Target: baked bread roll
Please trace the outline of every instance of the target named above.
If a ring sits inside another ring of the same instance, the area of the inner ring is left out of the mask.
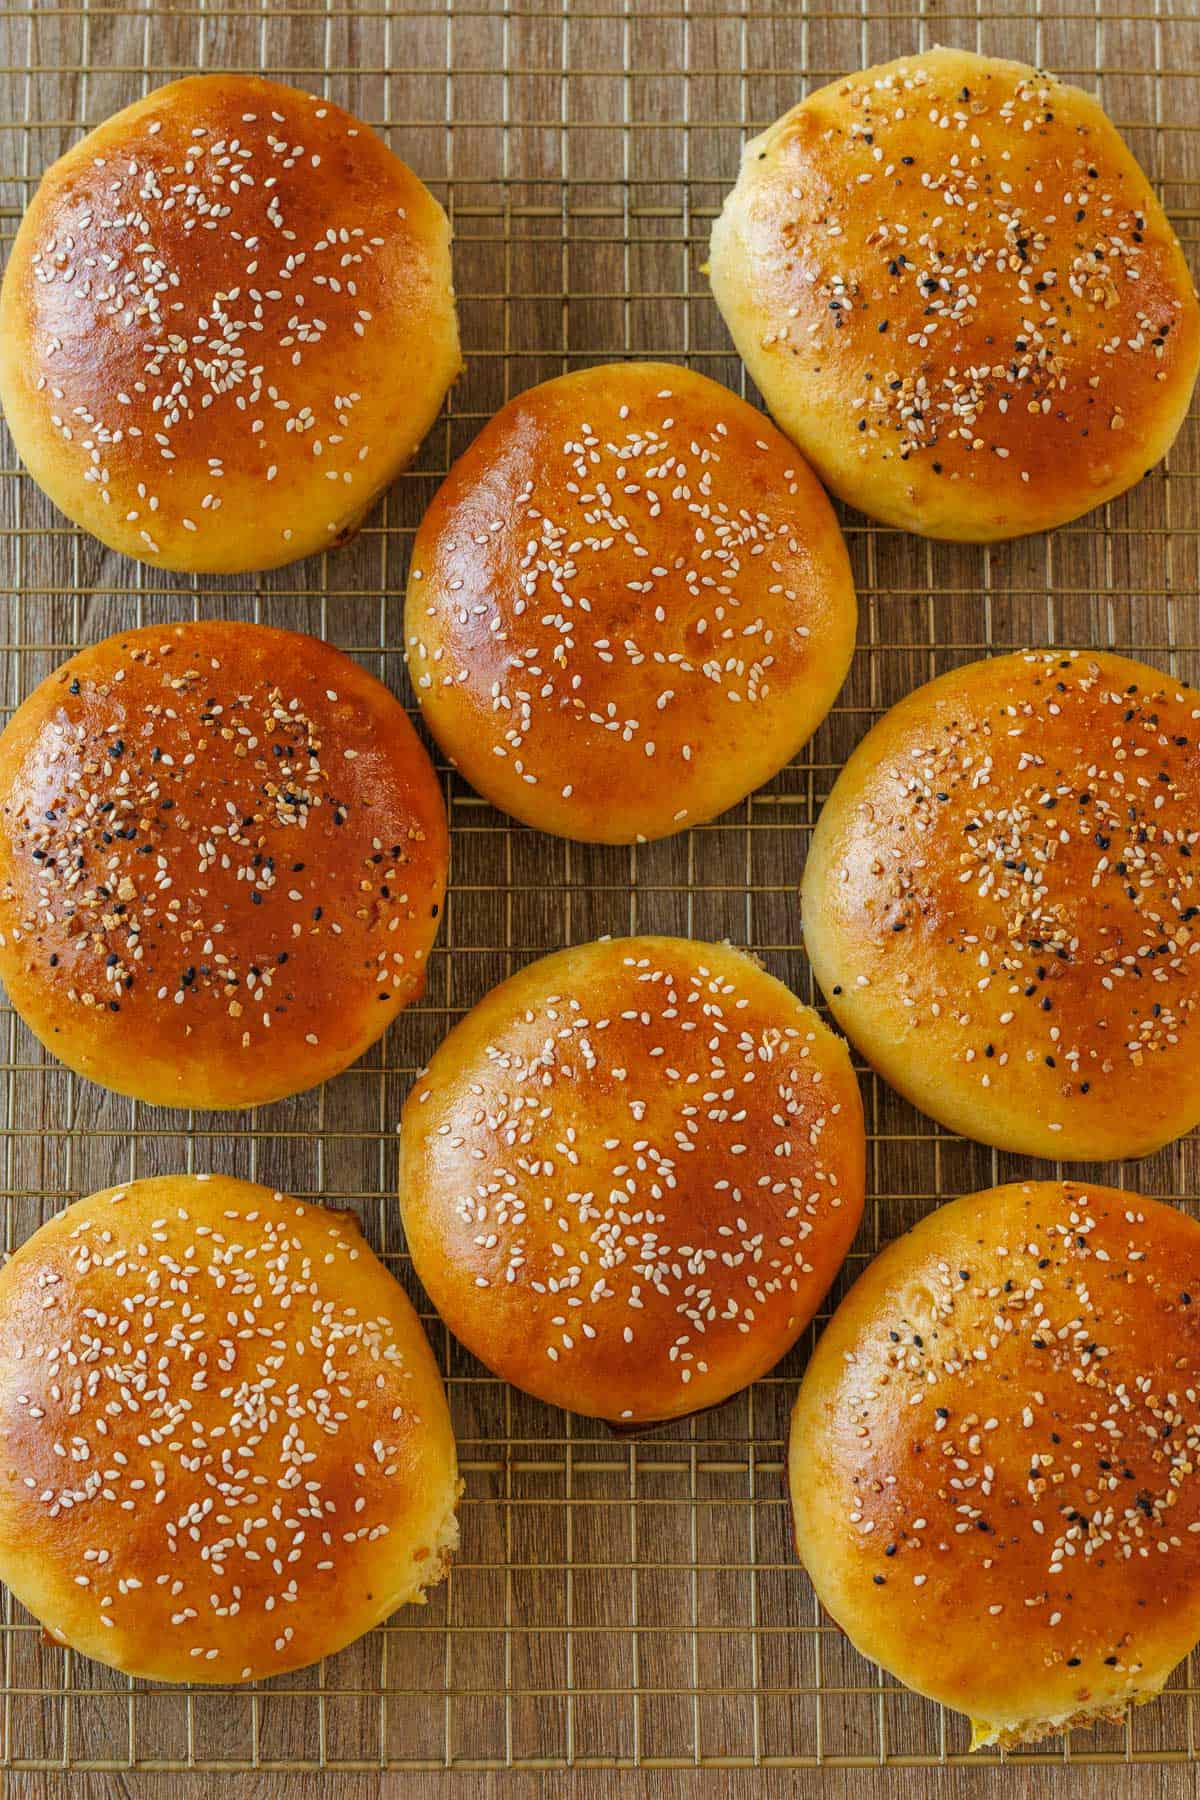
[[[885,523],[937,538],[986,541],[1049,529],[1088,511],[1133,485],[1169,448],[1185,416],[1200,363],[1200,309],[1183,252],[1146,177],[1094,97],[1020,63],[937,48],[847,77],[810,95],[746,148],[739,179],[712,231],[712,289],[733,338],[773,415],[838,496]]]
[[[0,1576],[56,1641],[134,1676],[163,1681],[227,1684],[280,1674],[334,1653],[441,1580],[457,1539],[455,1446],[440,1376],[417,1318],[403,1291],[365,1244],[353,1216],[307,1205],[255,1185],[218,1176],[151,1178],[93,1195],[54,1217],[20,1248],[0,1273]]]
[[[353,534],[369,506],[414,455],[460,366],[446,215],[421,182],[366,126],[325,99],[244,73],[193,76],[158,89],[88,134],[46,172],[16,236],[0,296],[0,396],[18,450],[33,477],[67,516],[118,551],[167,569],[204,572],[263,570],[333,547]]]
[[[1150,1699],[1200,1636],[1200,1226],[1170,1206],[1111,1189],[1047,1181],[998,1188],[942,1206],[882,1252],[838,1307],[809,1364],[792,1417],[789,1467],[797,1546],[820,1600],[860,1650],[915,1690],[973,1717],[974,1745],[1013,1744],[1119,1716],[1127,1703]]]
[[[12,1004],[34,1034],[70,1068],[117,1091],[160,1105],[220,1108],[252,1106],[315,1086],[357,1060],[409,1001],[421,994],[444,895],[448,828],[436,775],[399,701],[358,665],[321,640],[255,625],[209,622],[146,627],[111,637],[78,653],[35,689],[0,736],[0,974]]]
[[[428,727],[457,769],[495,806],[539,830],[574,839],[618,843],[658,838],[709,820],[765,782],[792,758],[826,716],[845,678],[854,647],[856,604],[847,555],[831,506],[799,455],[762,415],[718,385],[681,367],[651,363],[600,366],[545,382],[504,406],[454,466],[418,529],[409,577],[405,629],[410,672]]]
[[[1200,704],[1194,692],[1156,669],[1107,652],[1040,651],[1003,656],[956,669],[910,694],[869,732],[838,777],[813,834],[802,889],[805,944],[816,976],[840,1025],[882,1076],[924,1112],[965,1136],[1010,1151],[1064,1160],[1105,1160],[1144,1155],[1191,1129],[1200,1119],[1200,1045],[1195,1034],[1200,975]]]
[[[598,942],[544,957],[495,989],[450,1033],[409,1096],[402,1117],[400,1199],[413,1266],[445,1323],[496,1374],[548,1403],[631,1428],[714,1406],[774,1366],[812,1318],[855,1236],[864,1195],[864,1129],[860,1096],[845,1046],[806,1005],[731,947],[639,936]]]

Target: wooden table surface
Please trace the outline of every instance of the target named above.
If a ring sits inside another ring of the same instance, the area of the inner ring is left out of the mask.
[[[998,645],[1113,643],[1200,678],[1200,432],[1193,416],[1169,461],[1128,497],[1055,536],[987,549],[926,544],[845,515],[862,604],[861,648],[838,708],[799,761],[727,818],[668,843],[631,850],[567,846],[508,825],[446,774],[453,827],[453,891],[427,994],[372,1055],[325,1090],[237,1119],[158,1113],[90,1088],[52,1065],[14,1019],[1,1023],[4,1228],[13,1246],[64,1201],[139,1173],[214,1166],[351,1208],[422,1307],[448,1376],[467,1486],[461,1556],[445,1589],[321,1668],[244,1693],[195,1695],[137,1685],[44,1645],[30,1619],[6,1601],[0,1751],[14,1795],[57,1792],[62,1765],[107,1764],[80,1791],[141,1791],[141,1767],[194,1768],[203,1787],[241,1769],[240,1794],[275,1792],[278,1766],[339,1772],[288,1777],[290,1792],[379,1793],[383,1767],[421,1799],[463,1789],[421,1766],[641,1764],[640,1773],[477,1774],[478,1795],[653,1793],[674,1796],[1054,1794],[1181,1795],[1196,1788],[1196,1766],[1121,1767],[1124,1758],[1197,1751],[1196,1670],[1180,1670],[1170,1696],[1121,1727],[1076,1735],[1072,1755],[1113,1761],[1054,1771],[1013,1758],[1001,1769],[934,1766],[966,1751],[966,1726],[882,1679],[820,1614],[791,1552],[781,1470],[786,1418],[806,1343],[769,1379],[712,1415],[630,1444],[508,1392],[450,1342],[411,1280],[394,1200],[394,1127],[408,1082],[453,1020],[499,978],[540,951],[607,932],[659,930],[752,944],[773,971],[811,998],[795,892],[810,826],[835,772],[878,711],[939,670]],[[423,0],[395,9],[378,0],[15,0],[0,7],[0,221],[7,241],[39,172],[79,131],[158,82],[199,67],[255,67],[327,93],[380,127],[451,208],[467,372],[415,466],[346,551],[259,578],[188,581],[131,566],[66,527],[0,445],[0,700],[13,705],[77,643],[139,620],[220,613],[323,632],[403,692],[399,602],[411,532],[449,462],[506,396],[571,365],[634,353],[683,359],[737,388],[744,381],[701,273],[710,220],[736,170],[740,141],[825,77],[939,40],[1027,57],[1096,87],[1156,179],[1194,257],[1200,232],[1200,11],[1195,0],[1042,0],[652,0]],[[1036,1167],[950,1138],[865,1075],[872,1195],[847,1274],[938,1200]],[[1137,1167],[1097,1172],[1188,1204],[1198,1190],[1194,1139]],[[753,1760],[830,1765],[746,1770]]]
[[[458,1774],[411,1772],[404,1774],[248,1774],[237,1777],[197,1774],[188,1777],[188,1795],[229,1793],[231,1779],[236,1779],[238,1800],[271,1800],[282,1791],[289,1800],[375,1800],[382,1791],[411,1800],[515,1800],[675,1800],[817,1800],[896,1800],[902,1793],[919,1800],[1047,1800],[1188,1800],[1197,1790],[1195,1771],[1184,1766],[1081,1766],[1052,1769],[1011,1766],[966,1771],[951,1768],[834,1770],[648,1771]],[[5,1793],[9,1800],[58,1800],[67,1789],[75,1800],[150,1800],[163,1792],[163,1776],[131,1774],[67,1776],[41,1773],[12,1775]]]

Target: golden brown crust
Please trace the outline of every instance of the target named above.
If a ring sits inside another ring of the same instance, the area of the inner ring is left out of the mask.
[[[404,1106],[400,1203],[415,1268],[446,1324],[490,1369],[549,1403],[625,1425],[664,1420],[717,1404],[773,1366],[812,1318],[853,1239],[863,1205],[865,1148],[861,1102],[845,1046],[786,988],[730,947],[645,937],[600,941],[543,958],[491,992],[446,1039]]]
[[[199,622],[134,629],[80,652],[34,690],[0,737],[0,976],[25,1024],[69,1067],[116,1090],[159,1104],[213,1108],[255,1105],[314,1086],[351,1064],[421,990],[443,900],[447,853],[445,813],[435,773],[399,701],[355,663],[321,640],[255,625]]]
[[[793,1416],[789,1463],[797,1545],[820,1599],[860,1650],[920,1692],[973,1715],[977,1743],[1025,1741],[1112,1713],[1157,1692],[1200,1633],[1200,1226],[1172,1206],[1081,1183],[1038,1182],[999,1188],[942,1206],[878,1256],[838,1308],[808,1367]]]
[[[837,697],[853,652],[857,609],[846,550],[831,505],[795,449],[755,410],[714,382],[673,365],[608,365],[550,380],[513,400],[487,425],[447,477],[417,533],[404,624],[410,670],[429,727],[457,768],[494,805],[541,830],[586,841],[629,842],[668,835],[721,813],[776,773],[813,733]]]
[[[456,1538],[457,1460],[444,1391],[422,1328],[400,1287],[371,1253],[353,1219],[229,1178],[180,1176],[144,1180],[82,1200],[44,1225],[0,1271],[0,1575],[55,1639],[126,1672],[156,1680],[226,1684],[281,1673],[335,1652],[440,1579]]]
[[[837,495],[876,518],[929,536],[984,541],[1047,529],[1084,513],[1132,485],[1167,452],[1185,415],[1200,364],[1200,309],[1182,250],[1145,176],[1095,99],[1023,64],[937,48],[847,77],[812,94],[746,148],[739,180],[713,230],[712,288],[732,335],[771,411]]]
[[[352,533],[366,508],[415,453],[460,366],[446,216],[420,181],[366,126],[324,99],[247,74],[194,76],[157,90],[95,129],[47,171],[19,228],[0,297],[0,394],[18,450],[34,477],[63,511],[115,549],[165,568],[196,571],[262,570],[332,547]]]
[[[1195,1034],[1200,975],[1200,697],[1166,674],[1112,653],[1044,651],[998,657],[949,672],[896,705],[862,741],[836,782],[813,835],[802,890],[805,944],[819,982],[844,1030],[884,1077],[924,1111],[961,1134],[1015,1152],[1069,1160],[1100,1160],[1147,1154],[1200,1121],[1200,1065]]]

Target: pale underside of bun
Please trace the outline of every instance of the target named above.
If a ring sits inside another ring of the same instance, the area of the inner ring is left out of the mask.
[[[541,959],[492,992],[451,1032],[414,1088],[402,1117],[400,1199],[413,1266],[447,1326],[488,1368],[548,1403],[632,1429],[707,1409],[766,1372],[798,1338],[833,1280],[862,1216],[865,1151],[861,1103],[845,1047],[798,998],[730,947],[646,937],[600,941]]]
[[[1181,247],[1146,177],[1094,98],[1022,63],[937,48],[859,73],[814,92],[746,147],[739,179],[712,229],[712,289],[735,342],[773,415],[839,497],[885,523],[934,537],[985,542],[1045,530],[1079,516],[1133,485],[1169,448],[1186,414],[1200,361],[1200,307]]]
[[[815,973],[840,1025],[881,1074],[911,1101],[952,1130],[1006,1150],[1055,1159],[1106,1160],[1147,1154],[1200,1121],[1200,1070],[1195,1039],[1200,990],[1200,699],[1162,671],[1109,652],[1036,651],[965,665],[912,692],[872,728],[836,780],[812,837],[802,887],[805,942]]]
[[[369,505],[407,463],[427,432],[460,365],[446,215],[417,177],[362,123],[324,99],[247,74],[194,76],[155,91],[98,127],[47,171],[18,231],[0,295],[0,392],[18,450],[34,478],[67,515],[114,549],[165,568],[209,572],[267,569],[335,546],[353,533]]]
[[[1130,1706],[1146,1705],[1157,1698],[1162,1686],[1133,1697],[1129,1701],[1110,1705],[1104,1704],[998,1724],[972,1718],[970,1747],[972,1751],[991,1747],[1014,1748],[1045,1741],[1048,1737],[1065,1735],[1072,1731],[1123,1723]]]

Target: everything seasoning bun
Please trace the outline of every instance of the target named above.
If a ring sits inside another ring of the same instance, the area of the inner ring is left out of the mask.
[[[399,701],[359,666],[321,640],[256,625],[214,622],[143,627],[84,649],[35,689],[0,736],[0,974],[14,1008],[45,1046],[79,1074],[154,1104],[216,1108],[249,1107],[315,1086],[355,1061],[423,987],[446,884],[447,828],[437,777]]]
[[[414,1267],[444,1321],[470,1350],[495,1373],[550,1404],[624,1425],[652,1424],[717,1404],[773,1367],[814,1315],[854,1237],[863,1206],[865,1145],[861,1100],[845,1046],[786,988],[733,948],[667,938],[603,940],[539,960],[492,991],[445,1040],[405,1105],[401,1131],[401,1207]]]
[[[441,1380],[416,1315],[399,1286],[368,1249],[353,1218],[221,1176],[151,1178],[91,1196],[52,1218],[0,1270],[0,1576],[55,1640],[130,1674],[156,1680],[226,1684],[278,1674],[332,1654],[440,1581],[457,1540],[455,1447]]]
[[[712,288],[729,330],[771,412],[835,493],[874,518],[927,536],[974,541],[1006,538],[1059,526],[1129,488],[1167,452],[1185,416],[1200,364],[1200,309],[1182,249],[1146,177],[1094,97],[1023,64],[937,48],[856,74],[813,93],[745,148],[740,177],[713,229]]]
[[[193,76],[154,91],[87,135],[47,171],[17,233],[0,298],[0,396],[18,451],[32,475],[61,510],[114,549],[164,568],[200,572],[264,570],[331,547],[351,536],[371,503],[413,456],[460,367],[446,215],[421,182],[366,126],[326,100],[246,73]]]
[[[802,890],[805,944],[818,980],[842,1029],[882,1075],[918,1107],[954,1131],[1002,1149],[1067,1161],[1144,1156],[1200,1121],[1200,1056],[1195,1035],[1200,963],[1200,698],[1169,675],[1112,653],[1043,651],[1002,656],[953,670],[906,697],[867,734],[836,781],[813,834]]]
[[[1200,1636],[1200,1226],[1170,1206],[1111,1189],[1048,1181],[999,1188],[944,1205],[883,1251],[837,1309],[809,1365],[793,1415],[789,1463],[797,1546],[820,1600],[861,1651],[917,1691],[972,1716],[975,1746],[1027,1742],[1076,1726],[1119,1717],[1127,1703],[1152,1698]]]
[[[831,505],[802,459],[766,418],[726,389],[681,367],[647,363],[602,366],[551,380],[511,400],[485,427],[445,480],[416,535],[404,624],[410,672],[429,729],[463,776],[495,806],[539,830],[578,840],[623,843],[663,837],[713,818],[769,779],[796,754],[828,713],[845,678],[855,642],[856,602],[846,550]]]

